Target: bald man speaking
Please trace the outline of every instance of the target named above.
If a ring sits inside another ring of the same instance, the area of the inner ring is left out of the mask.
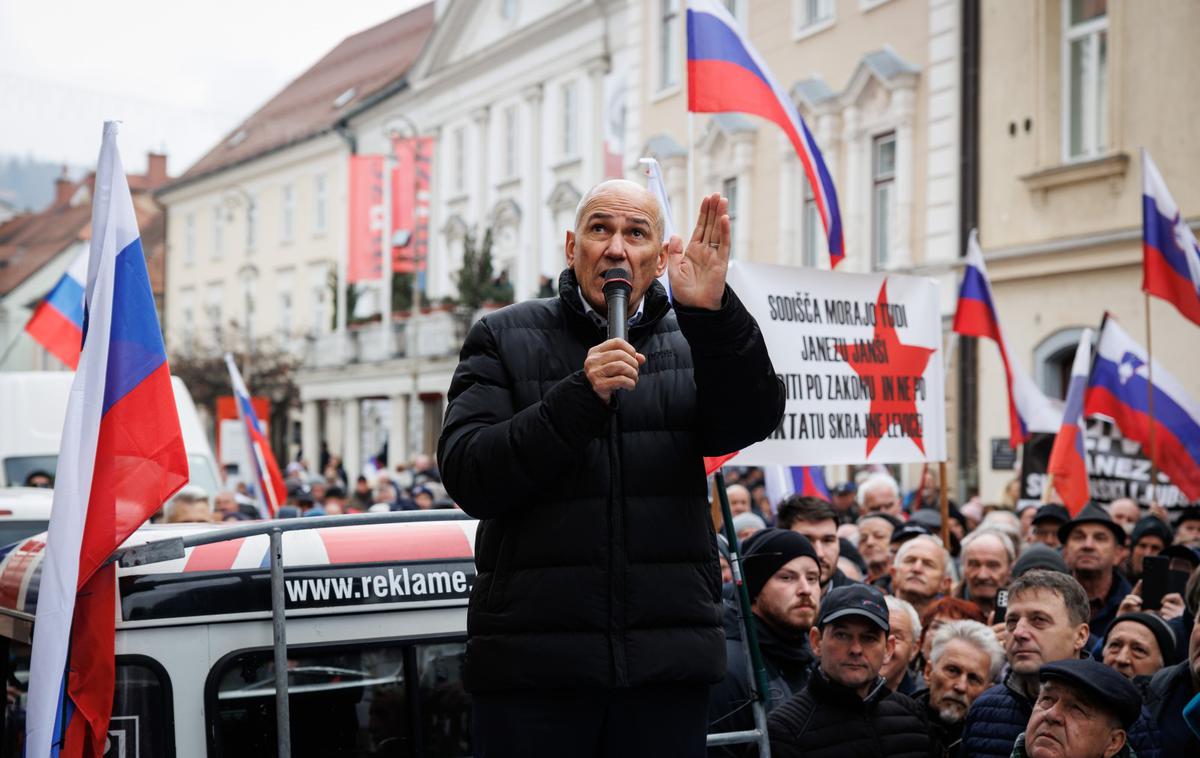
[[[483,317],[468,333],[454,376],[438,453],[445,486],[462,509],[480,519],[475,555],[478,575],[469,602],[466,683],[473,696],[473,738],[476,758],[559,756],[704,756],[708,689],[725,671],[718,554],[710,524],[702,456],[731,452],[764,438],[778,425],[785,399],[757,323],[725,283],[731,239],[727,199],[715,194],[703,199],[691,239],[664,238],[663,212],[654,197],[637,183],[615,179],[585,193],[565,242],[566,263],[556,297],[522,302]],[[605,277],[628,281],[627,338],[608,338]],[[670,268],[671,301],[655,279]]]

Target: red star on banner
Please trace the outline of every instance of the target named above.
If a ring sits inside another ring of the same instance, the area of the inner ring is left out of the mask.
[[[901,344],[887,309],[888,305],[886,292],[887,282],[885,277],[876,302],[876,318],[873,338],[878,346],[886,349],[886,362],[879,360],[882,350],[859,351],[861,355],[856,355],[853,346],[838,345],[838,352],[860,377],[872,381],[875,388],[875,396],[870,402],[869,413],[885,420],[882,426],[885,430],[888,425],[887,419],[893,419],[903,414],[917,415],[915,396],[915,380],[921,378],[934,349]],[[866,452],[868,458],[880,438],[879,429],[871,428],[868,433]],[[884,399],[884,376],[894,383],[898,390],[888,399]],[[924,454],[923,437],[906,429],[905,433]],[[905,382],[909,388],[906,400],[899,389]]]

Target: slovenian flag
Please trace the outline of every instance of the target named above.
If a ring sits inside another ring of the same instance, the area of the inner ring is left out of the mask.
[[[1086,431],[1083,409],[1084,399],[1091,363],[1091,344],[1093,333],[1091,329],[1084,329],[1075,354],[1062,422],[1054,442],[1047,470],[1053,477],[1053,485],[1060,495],[1071,516],[1076,516],[1090,499],[1087,462],[1084,443]]]
[[[254,410],[250,395],[231,354],[226,353],[224,358],[229,372],[239,417],[247,434],[247,449],[251,458],[250,467],[255,477],[255,489],[260,505],[260,511],[268,517],[274,517],[280,507],[286,500],[286,486],[276,461],[264,434],[262,426]]]
[[[114,645],[116,608],[115,565],[106,561],[117,547],[188,480],[188,468],[166,357],[131,197],[116,144],[117,123],[106,122],[96,175],[91,240],[85,291],[86,312],[83,346],[67,405],[35,621],[27,705],[25,757],[103,756],[115,685]]]
[[[87,249],[79,252],[64,274],[37,307],[23,329],[49,352],[72,369],[77,368],[82,341],[84,308],[84,289],[87,276],[88,257]]]
[[[1186,392],[1178,381],[1164,370],[1156,360],[1153,364],[1153,399],[1154,451],[1149,450],[1150,415],[1148,393],[1150,386],[1146,352],[1107,314],[1102,326],[1095,359],[1089,379],[1083,409],[1085,415],[1103,415],[1114,420],[1123,436],[1141,443],[1155,465],[1191,500],[1200,499],[1200,407]]]
[[[969,235],[966,259],[952,331],[965,336],[989,338],[997,344],[1006,375],[1010,421],[1010,445],[1015,449],[1027,441],[1031,431],[1053,433],[1058,430],[1061,414],[1037,387],[1016,356],[1012,355],[1002,334],[989,280],[975,229]]]
[[[831,267],[836,267],[845,256],[842,225],[835,187],[819,148],[793,102],[778,84],[761,58],[723,4],[717,0],[689,0],[687,14],[688,111],[693,112],[739,112],[752,114],[770,120],[782,128],[801,160],[827,236]]]
[[[1200,246],[1190,227],[1183,219],[1178,206],[1171,195],[1163,178],[1147,151],[1142,149],[1143,188],[1143,291],[1172,303],[1185,318],[1200,325]]]

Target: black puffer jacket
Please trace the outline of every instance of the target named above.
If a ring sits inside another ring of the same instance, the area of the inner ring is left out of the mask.
[[[725,603],[727,671],[723,680],[709,690],[709,734],[754,729],[751,683],[752,672],[743,647],[743,633],[736,604]],[[784,636],[751,613],[767,678],[767,713],[784,703],[807,684],[815,658],[804,635]],[[709,748],[708,757],[746,755],[740,746]],[[757,755],[756,749],[748,755]]]
[[[865,699],[849,688],[832,682],[817,668],[804,689],[785,704],[774,710],[768,718],[771,755],[775,758],[876,758],[883,755],[892,758],[928,758],[931,754],[929,727],[922,710],[912,699],[888,689],[882,677]]]
[[[476,540],[477,575],[468,610],[467,687],[474,690],[619,687],[663,683],[712,683],[723,677],[725,665],[717,549],[710,522],[702,456],[730,452],[768,436],[781,418],[784,396],[757,324],[728,287],[719,310],[672,309],[657,282],[647,294],[642,319],[629,329],[629,340],[646,358],[636,390],[618,393],[616,408],[599,400],[581,370],[588,350],[606,337],[585,313],[570,269],[561,276],[559,298],[523,302],[484,317],[468,333],[451,386],[438,460],[447,490],[466,512],[480,519]]]

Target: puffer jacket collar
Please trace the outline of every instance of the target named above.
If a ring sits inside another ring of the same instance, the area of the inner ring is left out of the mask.
[[[597,344],[605,339],[605,332],[590,319],[585,311],[579,290],[579,284],[572,268],[566,268],[559,276],[559,295],[569,327],[588,344]],[[656,279],[646,292],[642,318],[630,328],[630,338],[631,342],[652,331],[654,327],[671,310],[671,304],[661,284]]]
[[[815,699],[818,703],[829,703],[842,708],[864,711],[871,709],[891,693],[887,688],[883,677],[877,675],[875,684],[865,697],[860,697],[855,690],[835,682],[830,679],[818,664],[810,681]]]

